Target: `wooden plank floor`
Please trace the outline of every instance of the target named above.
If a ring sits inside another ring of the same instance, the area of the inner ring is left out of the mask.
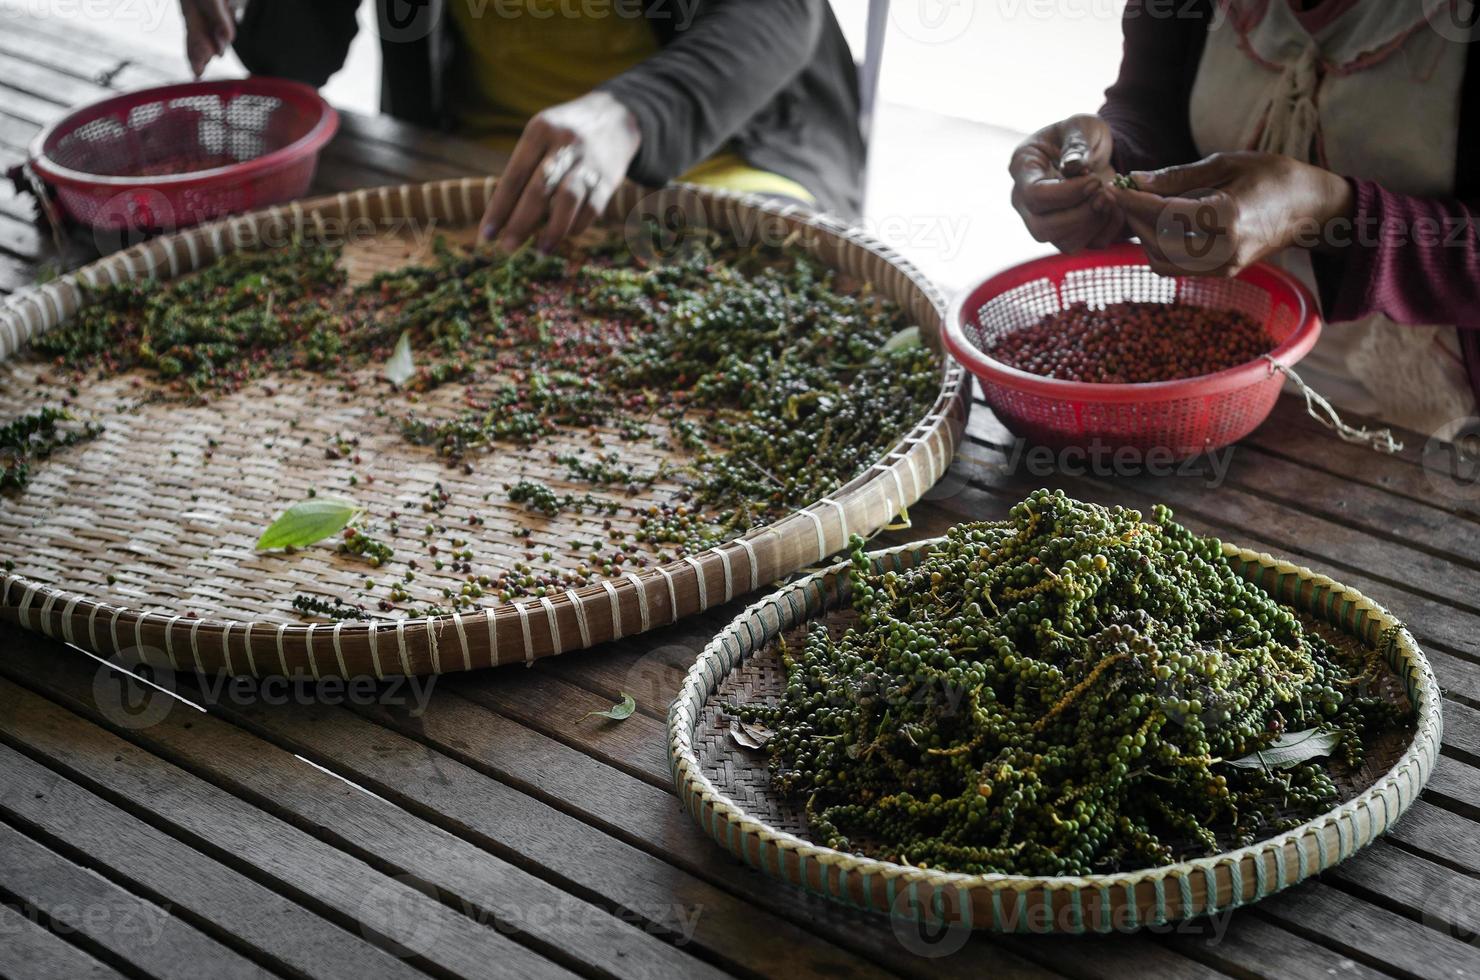
[[[1406,620],[1431,657],[1445,692],[1445,754],[1427,791],[1388,837],[1333,872],[1228,917],[1133,935],[1076,939],[952,934],[931,938],[770,883],[714,847],[677,805],[664,757],[663,713],[699,648],[746,600],[649,635],[521,668],[442,678],[429,688],[386,684],[357,700],[310,688],[224,687],[177,677],[170,693],[144,687],[90,656],[9,626],[0,629],[0,977],[223,976],[343,977],[418,976],[784,977],[896,975],[930,977],[1475,977],[1480,970],[1480,488],[1435,475],[1448,458],[1411,434],[1405,452],[1387,458],[1338,442],[1290,399],[1219,468],[1154,478],[1035,468],[979,403],[961,457],[893,541],[931,535],[960,520],[997,519],[1029,489],[1048,484],[1087,499],[1145,507],[1165,501],[1194,529],[1291,557],[1362,589]],[[106,38],[41,19],[8,18],[0,43],[0,164],[18,161],[39,127],[75,102],[180,75],[181,67],[111,48]],[[486,172],[497,162],[477,146],[383,120],[349,116],[321,162],[316,191]],[[0,189],[0,294],[25,288],[46,264],[77,262],[88,240],[57,256],[24,197]],[[600,726],[583,716],[630,690],[641,706],[628,722]],[[99,76],[133,58],[105,87]]]

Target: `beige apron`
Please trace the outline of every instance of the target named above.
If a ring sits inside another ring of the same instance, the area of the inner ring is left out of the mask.
[[[1192,132],[1200,155],[1238,149],[1281,153],[1349,176],[1372,180],[1395,192],[1420,196],[1449,196],[1454,190],[1460,94],[1467,46],[1450,42],[1428,26],[1423,7],[1441,0],[1326,0],[1312,15],[1297,16],[1287,0],[1221,0],[1190,96]],[[1476,413],[1476,402],[1453,325],[1400,325],[1379,314],[1353,322],[1328,324],[1317,347],[1299,369],[1308,382],[1339,407],[1427,434],[1437,432],[1446,438],[1456,421]],[[1279,258],[1280,263],[1313,286],[1309,255],[1294,248]]]

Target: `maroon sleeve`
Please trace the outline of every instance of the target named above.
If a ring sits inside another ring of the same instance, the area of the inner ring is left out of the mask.
[[[1318,255],[1317,263],[1327,319],[1340,322],[1380,312],[1401,325],[1446,324],[1468,329],[1480,328],[1480,238],[1473,206],[1455,198],[1419,197],[1392,192],[1369,180],[1352,179],[1355,201],[1351,241],[1337,251]]]
[[[1114,135],[1114,165],[1118,171],[1147,170],[1193,162],[1200,158],[1191,134],[1189,103],[1190,92],[1202,54],[1212,4],[1206,0],[1130,0],[1122,16],[1123,53],[1119,76],[1105,94],[1106,100],[1098,114],[1108,122]]]

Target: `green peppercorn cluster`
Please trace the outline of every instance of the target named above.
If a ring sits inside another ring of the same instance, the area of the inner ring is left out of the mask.
[[[29,481],[33,464],[48,457],[58,450],[96,437],[103,429],[98,423],[86,422],[79,426],[68,426],[63,423],[73,422],[73,416],[64,409],[47,406],[38,411],[18,417],[0,427],[0,491],[23,489]]]
[[[782,649],[788,682],[779,703],[739,706],[738,718],[771,729],[769,766],[777,788],[801,800],[819,841],[916,865],[968,873],[1081,874],[1163,864],[1254,840],[1316,814],[1337,801],[1330,765],[1358,766],[1369,738],[1404,721],[1406,713],[1380,694],[1375,682],[1385,669],[1379,651],[1329,642],[1233,569],[1216,539],[1194,536],[1159,505],[1151,515],[1077,502],[1059,492],[1037,491],[1011,510],[1008,522],[959,525],[913,569],[875,573],[858,537],[852,542],[851,595],[858,622],[839,637],[814,627],[799,650]],[[1235,766],[1286,733],[1308,728],[1341,734],[1333,761],[1306,760],[1287,768]]]
[[[183,393],[195,396],[234,389],[273,368],[299,364],[314,368],[338,362],[344,325],[325,300],[343,281],[336,248],[298,241],[280,249],[235,253],[195,274],[164,283],[148,278],[87,288],[93,295],[70,321],[31,340],[35,350],[78,374],[96,368],[110,374],[141,367]]]
[[[340,553],[362,558],[373,567],[377,567],[393,558],[394,549],[386,543],[355,527],[345,528],[337,549]]]

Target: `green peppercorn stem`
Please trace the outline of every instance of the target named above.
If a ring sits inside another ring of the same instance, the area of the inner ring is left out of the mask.
[[[1159,505],[1148,518],[1133,510],[1092,505],[1040,489],[1012,508],[1007,522],[959,525],[913,569],[877,573],[856,536],[851,549],[851,602],[859,621],[836,638],[824,627],[812,627],[800,650],[782,648],[787,684],[778,702],[738,705],[736,716],[771,729],[769,769],[777,789],[803,803],[816,839],[833,846],[921,866],[966,873],[1083,874],[1158,865],[1251,842],[1316,814],[1337,802],[1333,766],[1359,767],[1367,740],[1408,720],[1408,710],[1384,698],[1370,682],[1384,670],[1379,651],[1327,640],[1231,568],[1217,539],[1196,537]],[[1307,760],[1284,769],[1244,768],[1228,764],[1267,747],[1283,733],[1310,729],[1340,733],[1334,761]]]

